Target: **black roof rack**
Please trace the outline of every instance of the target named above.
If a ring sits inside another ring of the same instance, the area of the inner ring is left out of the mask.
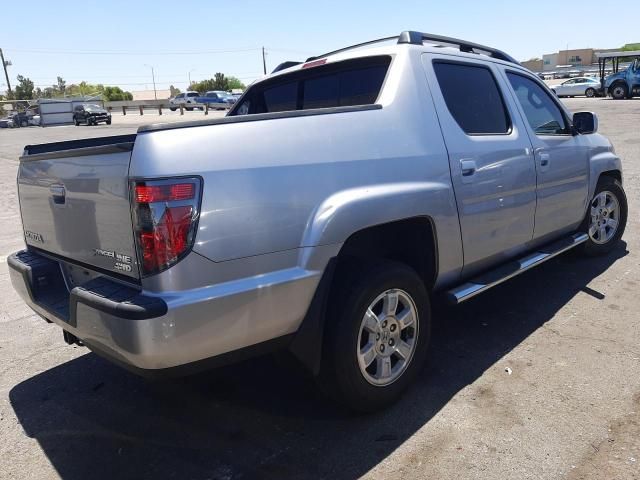
[[[357,44],[326,53],[318,56],[310,57],[306,60],[307,62],[352,49],[376,43],[397,39],[397,44],[404,44],[423,45],[424,41],[447,45],[456,46],[463,52],[472,53],[481,53],[492,57],[498,59],[512,63],[519,64],[519,62],[507,54],[497,49],[482,45],[450,37],[414,31],[403,31],[397,36],[386,37]]]

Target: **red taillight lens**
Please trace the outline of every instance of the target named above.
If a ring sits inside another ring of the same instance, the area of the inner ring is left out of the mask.
[[[147,203],[188,200],[193,199],[195,195],[195,183],[177,183],[179,184],[157,185],[136,185],[135,190],[136,202],[141,203]]]
[[[189,251],[193,244],[195,237],[198,215],[200,182],[197,178],[189,181],[173,181],[169,180],[138,182],[133,185],[136,238],[139,256],[143,274],[157,273],[170,267]]]
[[[176,262],[181,254],[185,253],[189,246],[189,236],[192,219],[192,207],[188,206],[180,207],[166,207],[164,213],[152,231],[141,231],[139,235],[142,248],[143,266],[145,272],[151,272],[162,269]]]

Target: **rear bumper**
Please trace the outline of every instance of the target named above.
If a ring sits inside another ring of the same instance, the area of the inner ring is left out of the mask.
[[[235,360],[254,350],[259,353],[281,346],[298,329],[319,279],[319,273],[297,269],[290,269],[250,279],[160,295],[141,291],[104,277],[97,278],[79,287],[68,289],[64,281],[59,262],[34,252],[26,250],[12,255],[7,259],[12,284],[23,299],[35,312],[77,337],[92,350],[118,364],[142,374],[179,374]],[[296,306],[289,316],[281,312],[282,305]]]

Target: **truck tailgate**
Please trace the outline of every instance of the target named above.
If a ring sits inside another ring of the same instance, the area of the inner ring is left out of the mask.
[[[139,276],[136,258],[130,208],[128,177],[129,166],[135,135],[129,136],[109,137],[26,147],[20,163],[18,174],[18,191],[26,244],[72,261],[134,278]]]

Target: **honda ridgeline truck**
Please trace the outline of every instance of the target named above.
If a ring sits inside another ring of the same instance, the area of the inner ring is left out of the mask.
[[[19,163],[18,188],[26,248],[8,258],[13,286],[35,312],[62,327],[67,343],[79,342],[116,363],[141,373],[183,373],[278,349],[288,349],[316,375],[325,391],[354,410],[371,411],[393,402],[417,375],[425,359],[430,335],[430,299],[442,294],[457,304],[574,247],[589,255],[603,254],[614,248],[624,231],[628,212],[620,161],[609,141],[597,133],[597,117],[587,111],[571,115],[538,78],[500,50],[451,38],[408,31],[397,36],[340,50],[299,63],[291,62],[252,85],[223,119],[142,126],[137,134],[27,146]]]

